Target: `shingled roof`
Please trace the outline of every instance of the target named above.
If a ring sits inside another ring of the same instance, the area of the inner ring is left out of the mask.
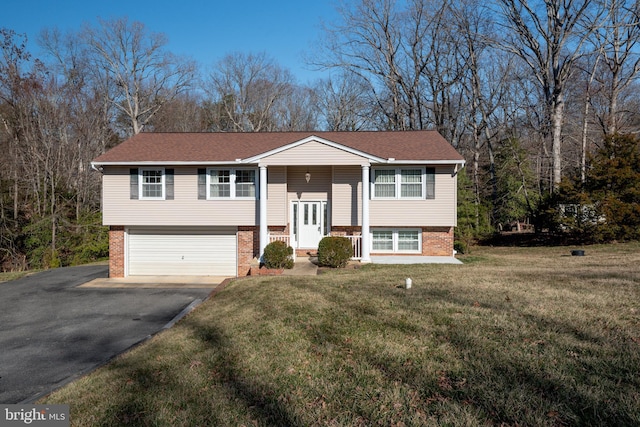
[[[254,158],[263,154],[312,137],[338,144],[368,155],[384,159],[394,158],[398,161],[450,161],[457,164],[463,161],[462,157],[437,131],[382,131],[360,132],[312,132],[222,133],[141,133],[130,138],[95,159],[93,164],[124,164],[140,162],[149,163],[202,163],[234,162],[238,159]]]

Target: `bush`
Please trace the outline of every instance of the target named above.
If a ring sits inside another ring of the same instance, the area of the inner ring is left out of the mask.
[[[351,242],[347,237],[333,236],[323,237],[319,244],[318,251],[318,264],[321,266],[336,268],[345,266],[352,256],[353,252]]]
[[[293,253],[293,248],[289,246],[283,241],[273,241],[265,247],[263,260],[266,267],[272,269],[278,269],[285,268],[289,269],[293,268],[294,262],[292,257]]]
[[[454,250],[457,251],[458,254],[466,254],[467,252],[467,246],[464,242],[456,240],[455,242],[454,240]]]

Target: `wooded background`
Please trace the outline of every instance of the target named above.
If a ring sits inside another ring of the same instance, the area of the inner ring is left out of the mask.
[[[167,38],[125,18],[106,20],[64,34],[51,27],[34,36],[41,52],[37,58],[26,50],[27,35],[0,28],[0,270],[54,267],[96,260],[108,254],[106,231],[100,218],[100,174],[89,167],[91,160],[129,136],[141,132],[243,132],[332,130],[339,131],[436,129],[465,156],[468,165],[460,175],[458,245],[461,250],[475,240],[518,222],[532,222],[538,231],[568,233],[589,241],[640,238],[640,159],[637,136],[640,126],[638,87],[640,24],[640,2],[628,0],[448,0],[357,0],[339,8],[341,19],[325,26],[318,48],[306,57],[308,65],[331,73],[310,85],[298,83],[292,73],[265,52],[230,52],[211,68],[167,51]]]

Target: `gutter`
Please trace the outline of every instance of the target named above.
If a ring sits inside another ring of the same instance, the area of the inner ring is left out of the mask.
[[[101,171],[103,166],[163,166],[167,165],[180,166],[191,166],[195,165],[208,166],[219,166],[230,165],[239,163],[246,164],[259,164],[258,162],[250,161],[247,159],[234,159],[236,160],[220,161],[136,161],[106,162],[92,162],[91,165],[94,170]],[[457,170],[458,166],[461,168],[465,166],[465,160],[398,160],[393,158],[372,161],[370,164],[405,164],[409,165],[418,164],[443,165],[455,165]],[[293,164],[288,165],[293,166],[308,165],[304,162]]]

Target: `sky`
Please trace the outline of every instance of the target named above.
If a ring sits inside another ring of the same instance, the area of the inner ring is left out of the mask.
[[[28,50],[37,58],[39,49],[35,41],[43,28],[57,28],[63,32],[78,32],[84,23],[95,25],[97,18],[105,19],[126,17],[130,20],[143,22],[149,32],[160,32],[167,35],[169,42],[167,47],[172,53],[187,56],[197,61],[202,70],[206,70],[227,54],[233,52],[254,53],[265,52],[281,66],[290,70],[302,85],[327,75],[313,70],[304,63],[304,54],[312,54],[322,35],[321,24],[333,22],[337,17],[334,0],[155,0],[3,0],[0,9],[0,27],[11,29],[20,34],[25,33],[29,39]]]

